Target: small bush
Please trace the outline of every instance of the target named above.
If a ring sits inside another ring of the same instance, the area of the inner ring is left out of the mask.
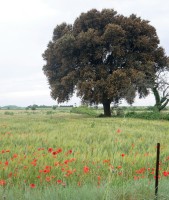
[[[14,115],[14,113],[13,112],[5,111],[4,114],[7,115]]]
[[[82,106],[80,107],[73,107],[70,111],[71,113],[84,114],[91,116],[97,116],[97,114],[94,109],[86,107],[87,106]]]
[[[54,106],[56,105],[52,106],[52,109],[55,110],[57,110],[55,109],[59,106]]]
[[[33,106],[32,105],[31,110],[36,110],[36,108],[37,107]]]
[[[54,114],[54,112],[52,111],[47,111],[46,114],[49,115]]]

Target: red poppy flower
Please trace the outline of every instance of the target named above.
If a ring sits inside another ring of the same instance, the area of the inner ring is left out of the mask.
[[[84,167],[83,169],[84,173],[88,173],[90,171],[89,167],[85,166]]]
[[[17,158],[18,156],[19,155],[15,154],[14,153],[13,158]]]
[[[51,166],[45,166],[45,169],[51,169]]]
[[[56,155],[58,153],[55,151],[51,153],[54,155]]]
[[[46,181],[49,182],[50,182],[51,178],[50,177],[46,177]]]
[[[50,169],[44,169],[43,172],[45,173],[49,173],[50,171]]]
[[[7,166],[8,166],[9,162],[7,160],[4,164]]]
[[[11,171],[8,175],[9,178],[12,177],[12,173]]]
[[[53,150],[53,148],[48,148],[48,152],[50,152],[50,154]]]
[[[109,163],[111,161],[109,160],[103,160],[103,163]]]
[[[69,162],[69,160],[65,160],[64,163],[64,164],[68,164]]]
[[[134,176],[134,180],[139,180],[141,178],[138,176]]]
[[[55,162],[54,165],[54,166],[58,166],[59,164],[59,162]]]
[[[163,173],[164,176],[169,176],[169,172],[165,171]]]
[[[121,133],[121,129],[117,129],[117,133]]]
[[[57,180],[58,185],[59,184],[62,183],[62,180],[58,179],[60,180]]]
[[[31,189],[32,188],[35,188],[37,186],[34,184],[30,184]]]
[[[64,154],[67,156],[68,154],[72,154],[72,150],[70,150]]]
[[[37,164],[37,163],[33,161],[33,162],[30,163],[34,166],[38,165]]]
[[[76,184],[80,187],[81,186],[81,182],[80,181]]]
[[[6,183],[6,181],[4,180],[0,180],[0,185],[4,186]]]
[[[63,152],[62,151],[61,147],[60,149],[59,147],[56,152],[59,153]]]

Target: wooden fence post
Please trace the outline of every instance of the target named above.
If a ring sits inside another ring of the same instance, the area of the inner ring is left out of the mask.
[[[158,185],[159,171],[159,165],[160,151],[160,143],[157,143],[157,152],[156,163],[156,167],[155,182],[155,199],[159,198],[158,197]]]

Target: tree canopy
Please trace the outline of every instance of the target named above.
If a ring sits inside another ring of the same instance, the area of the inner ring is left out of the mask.
[[[133,103],[135,97],[138,92],[140,98],[145,97],[150,92],[145,83],[149,78],[150,70],[152,75],[151,81],[155,76],[156,72],[166,66],[167,58],[162,47],[159,46],[159,39],[157,35],[156,30],[148,21],[140,18],[133,14],[128,17],[117,14],[117,12],[112,9],[104,9],[100,11],[93,9],[86,13],[82,13],[72,24],[63,23],[59,25],[54,29],[52,41],[50,41],[45,52],[44,51],[43,57],[46,63],[42,69],[47,77],[50,87],[52,98],[57,100],[59,103],[69,100],[72,96],[75,90],[84,102],[95,103],[95,104],[102,103],[104,108],[104,112],[105,116],[111,116],[110,105],[112,102],[117,103],[122,99],[126,99],[129,104]]]

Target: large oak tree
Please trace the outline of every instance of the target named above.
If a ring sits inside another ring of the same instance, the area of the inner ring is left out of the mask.
[[[126,99],[128,103],[133,103],[135,97],[138,92],[140,98],[148,95],[148,89],[144,83],[149,77],[149,71],[152,71],[152,77],[159,70],[165,66],[167,58],[162,47],[159,46],[159,40],[154,27],[149,24],[149,21],[143,20],[135,15],[127,17],[117,14],[117,12],[111,9],[104,9],[98,12],[95,8],[86,13],[82,13],[75,21],[72,25],[64,23],[56,26],[53,33],[53,37],[43,55],[43,57],[46,62],[43,70],[48,80],[50,86],[52,98],[57,100],[59,103],[69,100],[76,90],[78,95],[84,101],[97,104],[102,102],[105,116],[111,116],[110,105],[112,102],[117,103],[122,99]]]

